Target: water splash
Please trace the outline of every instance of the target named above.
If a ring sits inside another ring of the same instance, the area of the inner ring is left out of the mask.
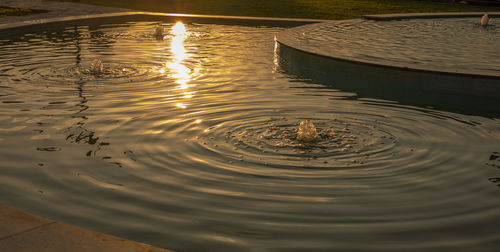
[[[480,21],[481,26],[488,26],[490,19],[488,16],[489,15],[485,13],[482,17],[481,19],[481,23]]]
[[[101,60],[97,59],[95,59],[92,64],[90,68],[90,72],[95,75],[99,75],[103,73],[104,72],[104,68],[102,63]]]
[[[156,39],[162,40],[164,37],[164,29],[163,25],[159,24],[158,25],[155,29],[155,31],[153,35]]]
[[[312,122],[308,120],[305,120],[300,122],[299,128],[297,134],[297,138],[296,138],[299,142],[306,143],[310,144],[316,142],[320,137],[318,133],[316,128]]]
[[[287,124],[278,124],[272,123],[260,136],[260,140],[270,140],[270,145],[275,147],[284,148],[289,147],[302,149],[303,148],[318,148],[324,150],[326,150],[332,147],[343,151],[350,149],[355,144],[357,137],[351,133],[345,124],[344,127],[339,129],[332,127],[327,127],[320,129],[318,128],[311,122],[307,120],[300,122],[298,127]]]

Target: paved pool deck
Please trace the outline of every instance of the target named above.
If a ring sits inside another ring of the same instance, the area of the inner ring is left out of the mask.
[[[116,252],[142,251],[160,252],[170,251],[164,249],[141,243],[132,241],[109,235],[88,230],[32,215],[22,211],[0,203],[0,251],[10,252],[25,251],[35,251],[39,252],[50,251],[107,251]],[[125,12],[131,11],[127,9],[114,8],[74,3],[49,1],[47,0],[0,0],[0,6],[19,7],[34,9],[46,10],[49,12],[22,16],[14,16],[0,17],[0,24],[5,24],[54,18],[62,18],[70,16]]]
[[[8,206],[0,204],[0,251],[10,252],[13,251],[35,251],[39,252],[48,251],[108,251],[112,252],[117,251],[123,252],[140,251],[161,252],[170,251],[145,244],[136,242],[68,225],[51,220],[38,217]]]

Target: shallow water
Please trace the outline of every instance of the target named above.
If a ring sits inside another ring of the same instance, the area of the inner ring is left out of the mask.
[[[274,52],[274,35],[284,28],[185,24],[185,33],[168,33],[174,24],[165,24],[165,38],[159,39],[152,36],[157,23],[138,22],[118,25],[69,27],[61,32],[36,33],[0,41],[0,190],[2,202],[56,220],[175,250],[287,250],[291,249],[388,250],[468,249],[493,251],[500,246],[500,168],[500,114],[489,117],[461,114],[367,98],[293,76],[282,71]],[[313,122],[322,138],[314,143],[305,145],[296,140],[299,123],[305,119]],[[103,73],[96,75],[89,71],[95,58],[102,61]]]
[[[469,18],[408,19],[387,21],[377,21],[360,19],[320,23],[294,28],[280,35],[283,40],[298,45],[300,49],[334,57],[359,61],[393,66],[415,68],[456,73],[469,73],[485,75],[500,76],[500,59],[499,55],[500,47],[500,25],[494,18],[489,26],[480,26],[481,17]]]

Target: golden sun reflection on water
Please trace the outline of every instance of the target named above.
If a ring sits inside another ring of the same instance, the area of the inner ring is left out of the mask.
[[[185,36],[177,35],[172,38],[171,47],[171,49],[174,55],[176,61],[182,61],[188,58],[184,45],[184,42],[186,38]]]
[[[171,34],[175,36],[182,36],[187,37],[187,34],[185,26],[182,22],[179,21],[173,26],[171,30]]]
[[[186,90],[190,87],[189,83],[193,77],[193,74],[197,72],[197,69],[192,69],[187,66],[185,62],[189,57],[189,55],[185,47],[185,41],[189,36],[189,32],[187,32],[185,25],[181,22],[177,22],[171,29],[170,34],[173,36],[171,41],[171,45],[170,49],[173,56],[172,61],[165,64],[166,68],[170,74],[171,77],[175,79],[175,83],[179,84],[178,89]],[[188,99],[194,97],[194,91],[190,91],[189,95],[185,95],[181,96],[185,99]],[[185,105],[181,106],[176,106],[178,107],[185,108]]]
[[[188,107],[184,104],[182,103],[178,103],[177,102],[176,107],[184,109]]]

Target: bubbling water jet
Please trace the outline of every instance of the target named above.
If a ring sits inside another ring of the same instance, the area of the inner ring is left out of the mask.
[[[153,35],[156,39],[162,40],[164,36],[164,28],[161,24],[157,24],[159,25],[155,28],[155,31]]]
[[[480,21],[481,26],[488,26],[490,19],[488,16],[488,14],[484,14],[481,19],[481,23]]]
[[[103,73],[104,72],[104,68],[102,63],[101,60],[97,59],[95,59],[92,64],[90,68],[90,72],[95,75],[99,75]]]
[[[299,127],[297,134],[297,138],[296,138],[299,142],[306,143],[310,144],[316,142],[320,137],[314,124],[308,120],[304,120],[306,121],[301,121]]]

